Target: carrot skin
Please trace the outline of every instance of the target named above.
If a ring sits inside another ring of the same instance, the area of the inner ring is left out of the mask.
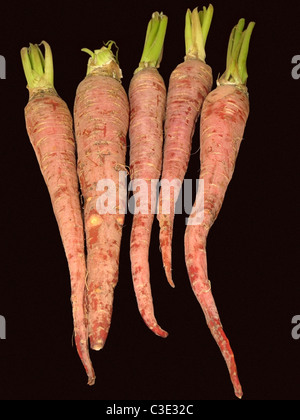
[[[88,277],[87,282],[88,291],[87,296],[90,347],[95,350],[99,350],[104,346],[110,327],[113,307],[114,289],[118,281],[120,247],[124,215],[119,213],[119,170],[125,170],[126,142],[129,120],[129,107],[127,95],[121,83],[112,77],[100,74],[92,73],[85,78],[79,85],[77,89],[74,106],[74,115],[75,131],[78,153],[78,172],[84,203],[84,215],[86,236]],[[106,179],[111,180],[116,187],[116,204],[115,215],[111,210],[105,214],[99,214],[97,207],[97,200],[104,191],[97,191],[97,181]]]
[[[210,93],[204,102],[201,114],[200,129],[200,163],[201,167],[199,179],[204,181],[204,202],[203,219],[200,224],[188,224],[185,234],[185,258],[190,281],[193,291],[203,310],[209,328],[221,351],[227,365],[236,396],[242,398],[242,389],[238,377],[234,355],[223,329],[212,293],[207,271],[206,242],[209,231],[217,217],[223,203],[226,191],[233,174],[238,153],[249,112],[249,102],[246,88],[242,89],[232,85],[219,86]],[[195,215],[191,214],[189,219],[190,223]]]
[[[25,118],[27,131],[32,145],[36,154],[41,171],[48,189],[67,259],[70,273],[71,285],[71,294],[74,328],[75,342],[77,350],[88,376],[88,384],[92,385],[95,381],[95,376],[88,350],[87,319],[85,303],[85,292],[86,268],[83,221],[79,197],[79,191],[76,167],[75,146],[72,117],[66,104],[53,89],[32,96],[25,108]]]
[[[151,208],[151,193],[155,193],[153,184],[151,185],[151,180],[159,180],[161,172],[163,135],[163,122],[165,114],[166,90],[163,79],[156,68],[144,68],[136,73],[131,80],[129,88],[130,118],[129,130],[130,144],[130,172],[131,180],[144,180],[148,186],[148,194],[145,198],[148,204],[147,214],[134,214],[130,242],[130,254],[132,274],[134,288],[139,310],[142,317],[147,326],[157,335],[165,337],[169,334],[158,325],[155,317],[150,283],[149,250],[152,226],[154,218],[154,212]]]
[[[165,135],[165,139],[163,153],[163,164],[161,180],[167,180],[171,182],[176,179],[181,185],[186,173],[191,153],[192,139],[203,101],[211,89],[213,80],[211,67],[202,61],[197,59],[189,59],[179,64],[171,74],[169,83],[166,106],[166,115],[164,127]],[[167,279],[171,286],[174,287],[172,276],[172,244],[174,217],[174,206],[177,200],[179,193],[179,189],[175,192],[171,187],[170,197],[164,197],[162,188],[159,197],[159,211],[157,216],[160,226],[160,245],[163,263]],[[168,209],[169,213],[162,213],[164,208]]]

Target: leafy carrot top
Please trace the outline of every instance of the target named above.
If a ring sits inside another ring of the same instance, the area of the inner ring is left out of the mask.
[[[238,24],[234,26],[231,32],[228,45],[226,64],[226,69],[222,76],[218,80],[217,84],[225,84],[246,85],[248,75],[246,66],[246,62],[248,54],[251,35],[255,24],[254,22],[250,22],[246,30],[244,31],[245,19],[241,18],[238,23]]]
[[[186,55],[185,59],[199,59],[204,62],[206,57],[205,50],[205,46],[207,38],[211,24],[212,19],[214,10],[212,5],[210,4],[207,9],[205,6],[199,13],[197,7],[191,12],[190,8],[187,11],[185,21],[185,45]]]
[[[45,57],[43,54],[38,44],[31,44],[28,48],[24,46],[21,50],[21,58],[24,71],[27,82],[27,88],[31,94],[34,90],[43,90],[54,89],[54,79],[53,60],[50,45],[45,41],[40,42],[42,43],[45,49]]]
[[[159,68],[162,57],[163,46],[165,37],[168,20],[167,16],[162,13],[154,12],[148,24],[146,34],[144,46],[141,59],[138,68],[134,71],[136,73],[146,67],[150,67]]]
[[[119,66],[118,57],[118,47],[114,41],[108,41],[102,48],[92,51],[87,48],[82,48],[82,50],[90,55],[88,62],[87,69],[87,75],[95,73],[100,73],[104,75],[112,77],[120,81],[122,77],[122,72]],[[117,50],[115,54],[113,52],[111,47],[115,46]]]

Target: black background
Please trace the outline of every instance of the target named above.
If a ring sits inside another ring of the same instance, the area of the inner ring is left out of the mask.
[[[119,45],[119,59],[126,91],[141,55],[147,23],[154,11],[163,11],[169,18],[163,58],[160,71],[167,85],[170,73],[184,57],[184,18],[186,9],[208,5],[192,1],[147,1],[139,2],[79,1],[1,3],[0,54],[6,58],[7,71],[6,80],[0,80],[1,167],[1,237],[0,314],[6,317],[7,340],[0,340],[0,399],[137,400],[235,400],[226,365],[207,327],[201,310],[191,290],[184,262],[183,239],[186,215],[178,215],[175,220],[173,264],[174,291],[168,284],[164,275],[158,241],[158,224],[155,219],[150,253],[151,283],[156,316],[160,325],[170,333],[167,339],[158,338],[146,328],[138,312],[131,279],[129,252],[129,241],[132,216],[128,214],[123,232],[119,282],[115,291],[114,309],[109,337],[103,350],[91,353],[97,379],[94,387],[87,387],[85,373],[72,342],[72,322],[68,268],[49,197],[25,129],[24,110],[28,97],[20,56],[20,48],[45,40],[51,45],[54,58],[55,88],[72,110],[76,87],[85,75],[88,56],[79,50],[84,47],[92,49],[100,48],[104,42],[113,39]],[[240,17],[256,22],[248,58],[249,88],[251,109],[235,172],[218,218],[210,232],[207,248],[209,276],[223,325],[233,348],[244,393],[243,400],[275,400],[298,399],[300,395],[300,342],[291,338],[292,317],[300,313],[299,255],[298,192],[299,96],[300,82],[291,78],[292,57],[300,52],[300,41],[297,2],[292,0],[287,6],[267,1],[229,1],[212,1],[215,11],[206,47],[206,61],[213,69],[214,79],[224,71],[228,35]],[[199,170],[199,141],[197,124],[187,178],[197,179]]]

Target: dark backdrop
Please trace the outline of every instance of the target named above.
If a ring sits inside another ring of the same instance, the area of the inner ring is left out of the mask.
[[[170,73],[184,57],[184,17],[187,8],[202,8],[203,4],[193,1],[115,1],[7,2],[1,6],[0,54],[6,58],[6,80],[0,80],[1,167],[1,239],[0,314],[6,318],[7,340],[0,340],[0,399],[161,400],[235,400],[225,363],[207,327],[201,310],[191,290],[184,262],[183,239],[186,215],[177,215],[175,222],[173,256],[173,277],[177,288],[171,289],[164,276],[158,240],[158,224],[155,219],[150,252],[151,282],[157,322],[170,333],[167,339],[158,338],[145,326],[138,312],[131,279],[129,252],[129,241],[132,218],[130,214],[126,217],[121,250],[119,283],[116,288],[111,328],[104,350],[90,353],[98,377],[94,387],[87,387],[85,373],[72,342],[72,322],[68,268],[49,197],[25,129],[24,110],[28,97],[20,56],[20,48],[45,40],[51,45],[54,58],[56,89],[72,110],[77,85],[85,75],[88,56],[79,50],[84,47],[92,49],[100,48],[104,41],[114,39],[119,47],[119,59],[126,91],[141,55],[147,23],[154,11],[163,11],[169,18],[163,58],[160,71],[167,85]],[[214,79],[224,71],[228,35],[240,17],[256,22],[250,45],[248,65],[251,110],[234,175],[218,218],[210,232],[207,246],[209,276],[224,328],[234,350],[245,400],[299,399],[300,341],[292,339],[292,317],[300,313],[299,258],[298,189],[299,99],[300,81],[292,79],[292,57],[300,52],[297,1],[290,1],[288,7],[267,1],[213,1],[215,12],[206,47],[206,60],[213,68]],[[199,141],[197,124],[187,178],[197,179],[199,170]]]

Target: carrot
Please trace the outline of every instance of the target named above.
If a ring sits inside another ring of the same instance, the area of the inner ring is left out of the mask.
[[[217,86],[206,98],[203,105],[200,122],[200,163],[201,167],[199,179],[203,181],[204,201],[200,196],[201,192],[198,190],[192,213],[189,218],[185,234],[185,260],[192,288],[203,310],[209,328],[220,349],[228,368],[236,396],[242,398],[242,390],[239,380],[234,355],[223,329],[211,289],[211,284],[208,278],[206,250],[207,235],[221,208],[228,185],[231,180],[249,112],[249,102],[246,84],[247,77],[246,62],[251,34],[254,26],[253,22],[249,23],[247,29],[243,30],[245,21],[241,18],[238,23],[232,30],[228,47],[226,72],[217,80]],[[203,219],[200,224],[194,223],[195,216],[200,216],[199,211],[203,204]]]
[[[86,266],[83,222],[79,194],[78,180],[76,168],[75,147],[72,116],[66,104],[58,95],[53,84],[53,64],[51,48],[47,42],[43,41],[45,52],[45,58],[38,45],[30,44],[29,48],[24,47],[21,51],[21,57],[29,92],[29,100],[25,108],[25,118],[27,132],[35,153],[51,199],[53,209],[58,225],[69,267],[71,282],[71,297],[73,314],[75,342],[79,354],[88,376],[88,384],[92,385],[95,381],[95,376],[89,355],[88,348],[87,321],[85,302]]]
[[[87,69],[87,75],[78,85],[75,98],[74,112],[75,137],[77,142],[78,158],[78,174],[84,202],[84,214],[87,254],[87,268],[88,272],[87,283],[88,292],[87,297],[90,347],[95,350],[103,349],[110,328],[113,307],[114,289],[118,281],[119,271],[119,258],[123,224],[125,212],[118,209],[121,205],[118,192],[121,187],[119,181],[119,171],[125,170],[126,144],[126,139],[129,121],[129,107],[127,95],[121,83],[122,73],[112,49],[114,42],[110,41],[105,46],[93,52],[88,49],[82,50],[90,54]],[[99,201],[105,190],[97,187],[100,180],[106,180],[112,182],[117,192],[115,208],[99,209]]]
[[[186,53],[184,61],[177,66],[171,74],[168,89],[166,109],[166,117],[164,126],[165,138],[163,154],[163,164],[159,202],[159,211],[157,216],[160,226],[160,246],[164,268],[169,284],[174,287],[171,270],[172,249],[172,243],[175,206],[188,165],[191,153],[192,139],[203,101],[211,89],[212,85],[212,71],[210,66],[205,63],[205,45],[213,14],[213,6],[209,5],[206,10],[205,6],[200,12],[195,8],[192,13],[188,8],[186,15],[185,31]]]
[[[155,317],[150,283],[149,252],[151,233],[155,210],[151,208],[151,197],[156,193],[156,189],[161,173],[163,137],[163,121],[165,114],[166,90],[163,78],[158,71],[162,56],[162,51],[167,24],[167,17],[162,13],[154,12],[148,24],[143,52],[139,66],[135,71],[129,85],[130,119],[129,129],[130,147],[130,174],[133,192],[133,197],[137,197],[140,181],[144,181],[148,191],[140,192],[140,200],[136,199],[135,213],[133,219],[130,242],[130,254],[133,283],[139,311],[146,325],[157,335],[165,338],[168,334],[158,324]],[[147,204],[145,210],[137,209],[138,200],[141,206]]]

